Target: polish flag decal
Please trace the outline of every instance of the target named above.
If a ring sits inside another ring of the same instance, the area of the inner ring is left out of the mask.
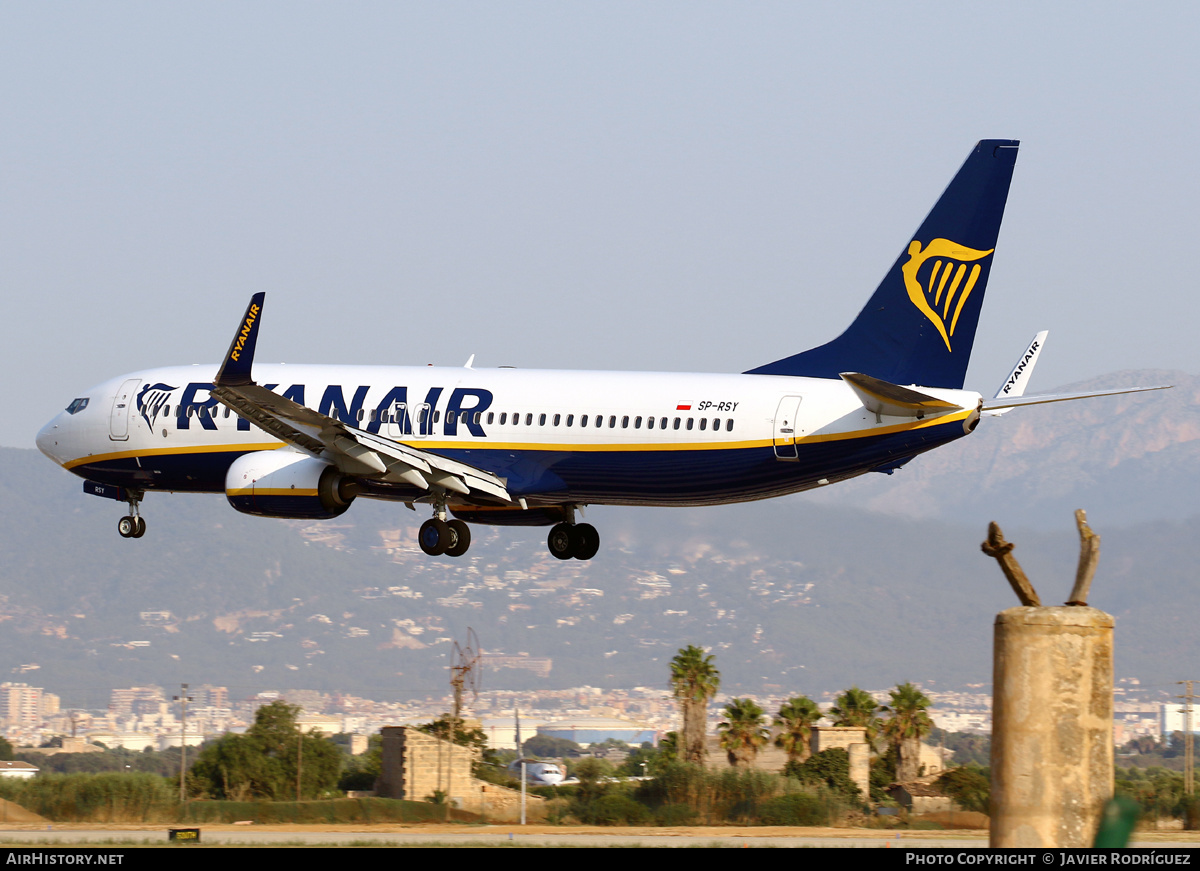
[[[690,411],[692,408],[692,404],[689,400],[689,402],[681,403],[677,404],[676,409],[678,411]]]

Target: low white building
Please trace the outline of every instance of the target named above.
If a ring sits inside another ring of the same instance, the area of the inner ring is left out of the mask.
[[[37,767],[22,761],[0,761],[0,776],[27,779],[34,777],[39,771]]]

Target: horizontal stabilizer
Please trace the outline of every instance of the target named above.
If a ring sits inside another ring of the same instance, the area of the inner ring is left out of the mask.
[[[840,373],[840,377],[853,389],[866,409],[877,415],[883,415],[922,418],[926,416],[962,410],[962,406],[908,388],[859,373]]]
[[[1117,389],[1064,394],[1052,394],[984,400],[982,406],[983,413],[994,416],[1004,410],[1015,407],[1050,403],[1095,397],[1137,393],[1158,390],[1169,389],[1174,385],[1162,385],[1158,386]]]

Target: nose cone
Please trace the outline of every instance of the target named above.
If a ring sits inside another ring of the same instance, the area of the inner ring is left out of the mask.
[[[60,446],[61,436],[65,435],[62,430],[62,423],[65,413],[60,413],[40,430],[36,437],[37,447],[48,457],[60,465],[64,463],[65,454]]]

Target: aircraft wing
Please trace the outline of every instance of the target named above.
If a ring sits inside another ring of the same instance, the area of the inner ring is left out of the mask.
[[[481,494],[510,503],[516,502],[508,493],[505,480],[490,472],[362,430],[271,392],[252,381],[251,369],[265,293],[254,294],[210,392],[213,397],[265,431],[288,444],[329,461],[346,474],[394,483],[404,483],[428,490],[440,489],[466,496]]]

